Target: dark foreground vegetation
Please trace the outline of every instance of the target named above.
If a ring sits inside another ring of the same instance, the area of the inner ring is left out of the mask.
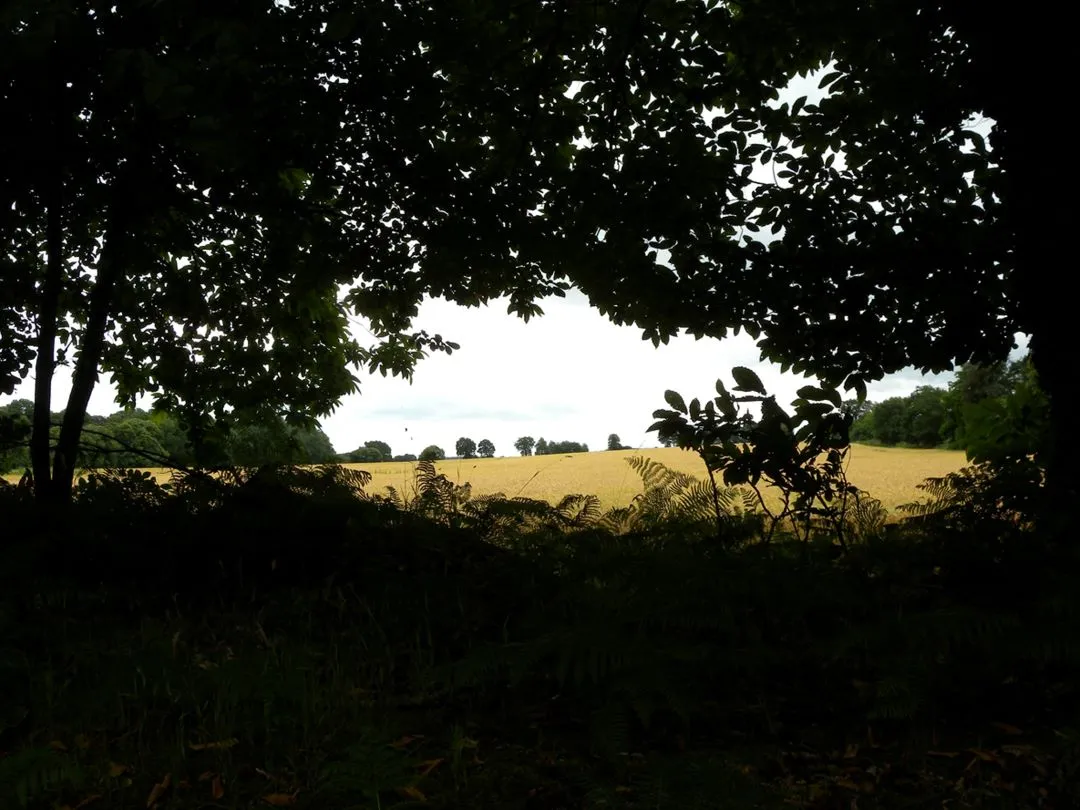
[[[64,508],[43,507],[28,484],[0,490],[4,520],[0,630],[0,804],[5,807],[592,808],[742,808],[1075,807],[1080,799],[1080,603],[1075,545],[1055,543],[1036,520],[1042,490],[1037,458],[997,458],[926,486],[929,497],[897,523],[823,461],[794,458],[804,493],[848,492],[851,505],[833,510],[796,497],[788,514],[770,514],[726,483],[758,465],[763,485],[785,487],[769,418],[720,418],[710,412],[750,398],[725,392],[705,409],[670,392],[660,431],[703,453],[713,484],[634,458],[645,492],[629,508],[601,512],[595,497],[569,496],[556,506],[521,498],[475,497],[421,461],[411,492],[367,493],[368,474],[337,467],[262,467],[180,475],[166,486],[137,471],[93,472]],[[801,399],[787,419],[810,445],[851,421]],[[717,436],[737,422],[754,444],[734,450]],[[761,388],[737,368],[738,393]]]
[[[0,15],[0,121],[0,263],[0,395],[27,397],[0,421],[0,446],[33,474],[0,491],[0,807],[51,808],[685,808],[1069,808],[1080,806],[1076,506],[1080,491],[1075,299],[1062,293],[1060,237],[1075,228],[1072,162],[1051,160],[1045,111],[1059,112],[1061,77],[1074,75],[1073,27],[1060,14],[993,14],[974,2],[535,2],[299,0],[270,3],[8,1]],[[748,368],[703,401],[668,392],[655,428],[662,442],[696,450],[708,466],[704,484],[637,460],[646,491],[631,509],[602,514],[586,495],[553,506],[516,499],[478,498],[419,465],[415,493],[364,494],[364,477],[329,466],[308,470],[239,457],[280,440],[291,464],[329,450],[314,428],[359,386],[359,370],[409,378],[422,358],[461,347],[415,322],[429,296],[471,307],[498,302],[526,322],[568,290],[657,345],[683,334],[720,339],[745,329],[766,359],[816,380],[785,413]],[[1026,333],[1040,396],[1021,377],[996,395],[879,403],[866,425],[882,443],[962,442],[977,467],[927,486],[928,501],[894,525],[844,478],[846,444],[871,382],[908,367],[928,372],[1004,362]],[[137,473],[79,475],[95,452],[114,463],[145,441],[182,451],[187,436],[193,460],[168,490]],[[96,425],[86,411],[99,380],[109,379],[129,419]],[[130,418],[143,396],[177,428]],[[57,368],[72,371],[66,402],[52,401]],[[839,387],[856,398],[845,414]]]

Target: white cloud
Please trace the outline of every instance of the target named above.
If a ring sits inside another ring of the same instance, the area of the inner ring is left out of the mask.
[[[427,445],[436,443],[452,455],[457,437],[493,440],[499,455],[513,455],[513,441],[521,435],[586,442],[592,450],[604,448],[608,434],[617,433],[625,445],[655,447],[655,434],[646,433],[654,409],[664,407],[663,390],[673,388],[687,397],[708,397],[718,376],[730,383],[730,367],[743,364],[757,370],[769,392],[786,405],[807,380],[760,361],[753,340],[744,334],[723,340],[681,337],[657,348],[642,339],[637,328],[615,326],[591,307],[580,293],[571,292],[567,298],[542,301],[546,315],[526,323],[506,312],[506,302],[494,302],[488,307],[465,309],[441,300],[426,300],[415,325],[462,345],[452,356],[437,354],[418,364],[412,385],[400,379],[362,374],[360,394],[346,398],[336,412],[323,420],[323,427],[339,451],[351,450],[370,438],[388,441],[395,453],[417,453]],[[905,395],[921,384],[945,385],[951,375],[923,377],[916,372],[900,372],[870,386],[870,399]],[[91,397],[90,412],[105,414],[116,410],[114,388],[103,381]],[[59,369],[54,385],[54,408],[61,408],[71,386],[67,369]],[[32,378],[15,392],[15,397],[32,397]]]

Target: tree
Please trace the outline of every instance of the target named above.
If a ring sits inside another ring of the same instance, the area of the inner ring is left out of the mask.
[[[517,439],[514,444],[515,449],[519,452],[521,456],[531,456],[536,445],[536,441],[530,436],[524,436]]]
[[[457,440],[455,447],[455,451],[457,456],[461,458],[475,458],[477,447],[475,441],[469,438],[462,437]]]
[[[33,402],[21,398],[0,407],[0,473],[15,471],[21,472],[29,466],[28,440],[31,432],[33,413]]]
[[[365,441],[363,447],[376,450],[380,455],[383,460],[391,460],[393,456],[390,446],[385,442],[377,440]]]
[[[190,427],[194,444],[243,409],[266,409],[311,421],[355,388],[352,365],[406,375],[424,351],[455,348],[439,335],[409,334],[418,302],[430,294],[473,306],[504,294],[524,319],[540,313],[536,300],[575,285],[613,322],[637,324],[657,344],[684,329],[700,337],[748,329],[766,357],[852,388],[907,366],[936,371],[1004,358],[1017,330],[1028,332],[1057,435],[1047,480],[1075,491],[1080,432],[1068,430],[1080,383],[1071,370],[1072,303],[1053,281],[1059,259],[1048,233],[1068,233],[1073,206],[1042,204],[1060,196],[1060,168],[1044,155],[1045,130],[1032,108],[1056,109],[1052,77],[1069,75],[1069,28],[1028,15],[987,16],[980,4],[836,0],[799,8],[774,0],[751,3],[533,4],[525,15],[516,4],[301,2],[282,4],[121,3],[89,14],[80,3],[14,3],[0,37],[0,71],[11,79],[0,101],[4,153],[21,155],[0,168],[0,233],[8,250],[0,299],[0,391],[37,366],[32,457],[40,491],[67,489],[88,395],[99,370],[115,376],[124,403],[147,390]],[[64,352],[76,357],[75,382],[49,475],[48,388],[54,362]],[[813,75],[825,96],[775,103],[795,75]],[[367,318],[379,344],[365,349],[349,339],[344,308]],[[989,144],[971,121],[993,120]]]
[[[1030,355],[1024,359],[1008,363],[1004,361],[986,364],[967,363],[958,368],[954,380],[950,382],[946,396],[946,423],[943,429],[950,446],[959,449],[967,448],[968,432],[964,414],[968,407],[992,399],[1003,399],[1013,393],[1025,375],[1025,365],[1030,367]]]
[[[339,460],[349,463],[376,463],[386,460],[378,449],[364,445],[351,452],[339,455]]]
[[[855,423],[869,413],[874,404],[865,400],[861,401],[856,399],[849,399],[843,401],[840,408],[840,412],[845,415],[851,417],[853,423]]]
[[[929,386],[920,386],[907,398],[908,420],[909,426],[906,441],[914,446],[928,448],[942,444],[943,440],[942,432],[946,417],[946,392],[942,389]]]
[[[541,438],[536,444],[536,455],[564,454],[588,452],[588,448],[586,444],[570,441],[553,441],[549,442]]]
[[[906,442],[909,432],[909,417],[908,404],[906,398],[900,397],[893,397],[876,404],[871,412],[872,425],[875,438],[885,445],[894,445]]]
[[[445,451],[441,448],[432,444],[422,450],[419,456],[419,460],[435,461],[444,460],[446,457]]]
[[[481,457],[488,458],[494,457],[495,453],[495,446],[489,439],[482,439],[477,446],[478,452]]]
[[[608,436],[607,445],[607,450],[618,450],[631,449],[621,444],[620,436],[613,433]]]
[[[311,464],[323,464],[332,462],[336,459],[337,454],[329,438],[320,427],[294,429],[294,434],[300,446],[304,463]]]
[[[392,461],[399,462],[414,462],[418,460],[416,455],[410,454],[401,454],[403,455],[394,456]]]

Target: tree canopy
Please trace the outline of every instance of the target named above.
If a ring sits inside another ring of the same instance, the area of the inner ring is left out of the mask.
[[[36,364],[35,472],[48,479],[47,387],[55,360],[75,359],[74,385],[53,458],[57,491],[66,489],[89,394],[100,370],[111,375],[125,404],[144,392],[199,432],[227,422],[234,411],[266,410],[307,422],[356,389],[356,366],[407,375],[424,351],[455,348],[441,336],[413,331],[412,319],[426,294],[474,306],[501,295],[526,319],[540,312],[536,300],[576,284],[602,313],[660,343],[685,328],[697,336],[750,331],[768,358],[852,387],[907,366],[940,371],[962,361],[1003,359],[1017,330],[1031,332],[1036,363],[1061,427],[1078,385],[1059,354],[1068,342],[1069,312],[1047,277],[1057,262],[1044,234],[1065,229],[1073,203],[1056,203],[1060,174],[1043,157],[1030,94],[1067,68],[1063,26],[1042,26],[1010,61],[999,55],[1019,42],[1015,22],[971,4],[832,1],[803,8],[780,2],[478,4],[465,0],[398,4],[297,0],[288,4],[119,3],[106,6],[24,0],[9,5],[0,34],[0,70],[11,79],[0,98],[5,153],[21,155],[0,168],[4,275],[0,304],[0,380],[7,391]],[[348,332],[348,313],[365,317],[377,344],[361,347]],[[780,96],[797,76],[817,82],[822,98]],[[985,116],[994,122],[988,139],[976,124]]]
[[[440,447],[435,445],[431,445],[424,448],[419,455],[419,460],[434,461],[444,460],[446,457],[446,452]]]

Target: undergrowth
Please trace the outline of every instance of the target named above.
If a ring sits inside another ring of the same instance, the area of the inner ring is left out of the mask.
[[[214,478],[194,473],[161,486],[144,474],[116,471],[90,475],[66,510],[40,508],[23,488],[0,490],[4,530],[0,544],[0,807],[514,807],[527,808],[842,807],[1072,807],[1079,799],[1076,675],[1080,674],[1080,606],[1071,556],[1044,556],[1039,535],[1012,501],[985,505],[995,485],[987,469],[927,485],[929,500],[899,524],[886,525],[881,505],[864,496],[825,520],[777,528],[743,488],[701,481],[635,457],[644,492],[627,508],[604,511],[591,495],[569,495],[559,503],[474,494],[421,462],[409,491],[367,492],[368,475],[336,467],[233,470]]]

